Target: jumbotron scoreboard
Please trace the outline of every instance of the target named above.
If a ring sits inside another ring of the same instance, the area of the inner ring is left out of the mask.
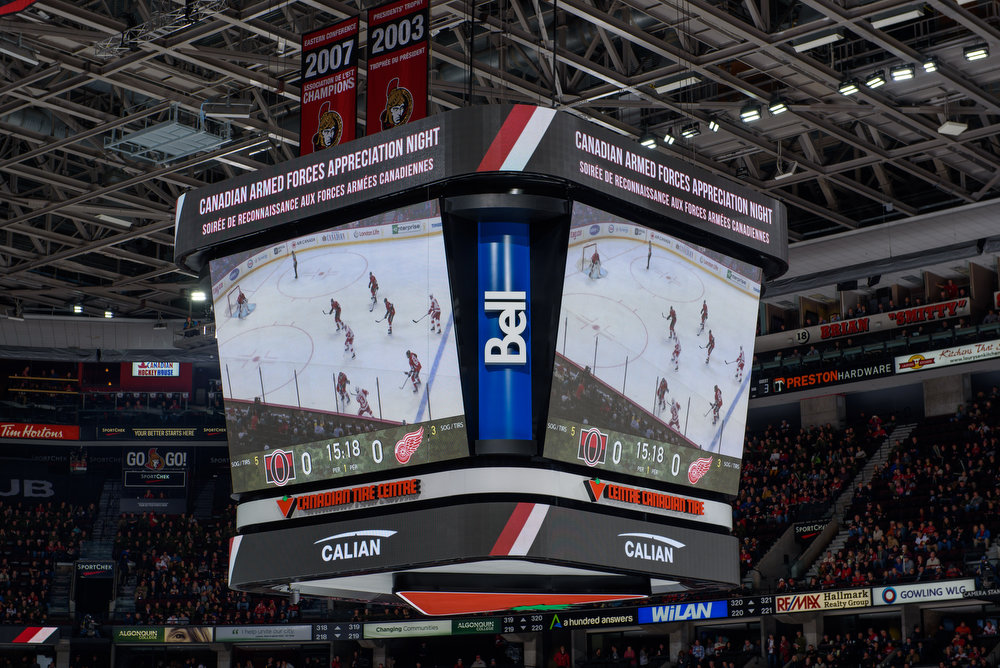
[[[232,542],[229,584],[236,589],[370,600],[399,597],[426,614],[444,615],[621,600],[739,580],[728,500],[738,487],[760,284],[788,268],[785,211],[779,202],[566,113],[520,105],[467,108],[434,116],[185,194],[177,204],[176,254],[181,267],[211,274],[239,535]]]

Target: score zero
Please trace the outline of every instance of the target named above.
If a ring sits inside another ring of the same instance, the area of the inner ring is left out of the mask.
[[[161,456],[154,448],[147,453],[140,451],[131,451],[126,454],[126,465],[132,467],[144,467],[152,461]],[[162,456],[163,462],[163,467],[170,468],[178,468],[187,466],[187,452],[177,451],[179,452],[167,452]]]

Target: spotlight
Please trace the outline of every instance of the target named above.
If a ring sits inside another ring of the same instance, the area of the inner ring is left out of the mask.
[[[656,137],[650,132],[644,133],[640,139],[640,143],[643,147],[651,149],[655,147],[657,143]]]
[[[104,313],[104,317],[108,319],[110,319],[114,317],[113,311],[107,310]]]
[[[913,78],[915,70],[913,64],[909,63],[891,68],[890,73],[891,79],[895,82],[905,81]]]
[[[676,139],[671,132],[667,132],[664,137],[664,143],[669,146],[675,143]]]
[[[938,67],[938,63],[937,58],[933,57],[929,57],[924,60],[922,64],[923,69],[927,73],[932,73],[937,71]]]
[[[755,122],[761,118],[761,109],[759,105],[755,105],[751,103],[743,107],[740,113],[740,118],[745,123]]]
[[[859,91],[859,87],[857,81],[853,79],[842,82],[838,90],[843,95],[847,96],[855,94]]]
[[[720,126],[715,119],[711,119],[708,124],[709,130],[713,132],[719,132]]]
[[[771,115],[774,116],[784,113],[789,110],[788,109],[787,105],[782,99],[778,99],[770,103],[768,109]]]
[[[867,77],[865,81],[865,85],[870,88],[873,89],[883,86],[886,82],[884,70],[878,70]]]
[[[83,308],[82,305],[76,304],[77,305],[73,305],[73,313],[75,314],[79,314],[83,312]]]
[[[190,296],[191,302],[204,302],[206,299],[206,293],[202,290],[196,290],[191,292]]]
[[[968,127],[967,123],[948,120],[941,125],[937,130],[940,134],[952,136],[957,136],[964,132]]]
[[[694,123],[686,126],[682,128],[681,132],[681,136],[687,139],[690,139],[700,135],[701,133],[700,127],[698,123]]]
[[[966,60],[971,62],[974,61],[987,58],[989,55],[989,47],[985,42],[974,46],[965,48],[964,53]]]

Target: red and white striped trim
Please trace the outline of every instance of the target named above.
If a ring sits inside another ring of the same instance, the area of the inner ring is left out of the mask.
[[[58,630],[58,627],[42,627],[32,626],[26,628],[14,638],[13,643],[34,644],[39,644],[43,643],[54,633]]]
[[[518,105],[513,108],[501,127],[476,171],[482,172],[487,171],[521,171],[533,155],[556,113],[554,109],[547,109],[523,105]]]
[[[550,506],[545,504],[519,503],[515,508],[490,552],[490,556],[526,556],[542,526]]]

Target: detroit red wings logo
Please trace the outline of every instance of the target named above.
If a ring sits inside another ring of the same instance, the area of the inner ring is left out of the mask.
[[[406,434],[396,444],[394,450],[395,457],[400,464],[406,464],[422,443],[423,433],[423,426],[417,430]]]
[[[695,484],[708,472],[713,460],[712,456],[707,458],[699,458],[692,462],[688,470],[687,476],[689,481],[692,485]]]

